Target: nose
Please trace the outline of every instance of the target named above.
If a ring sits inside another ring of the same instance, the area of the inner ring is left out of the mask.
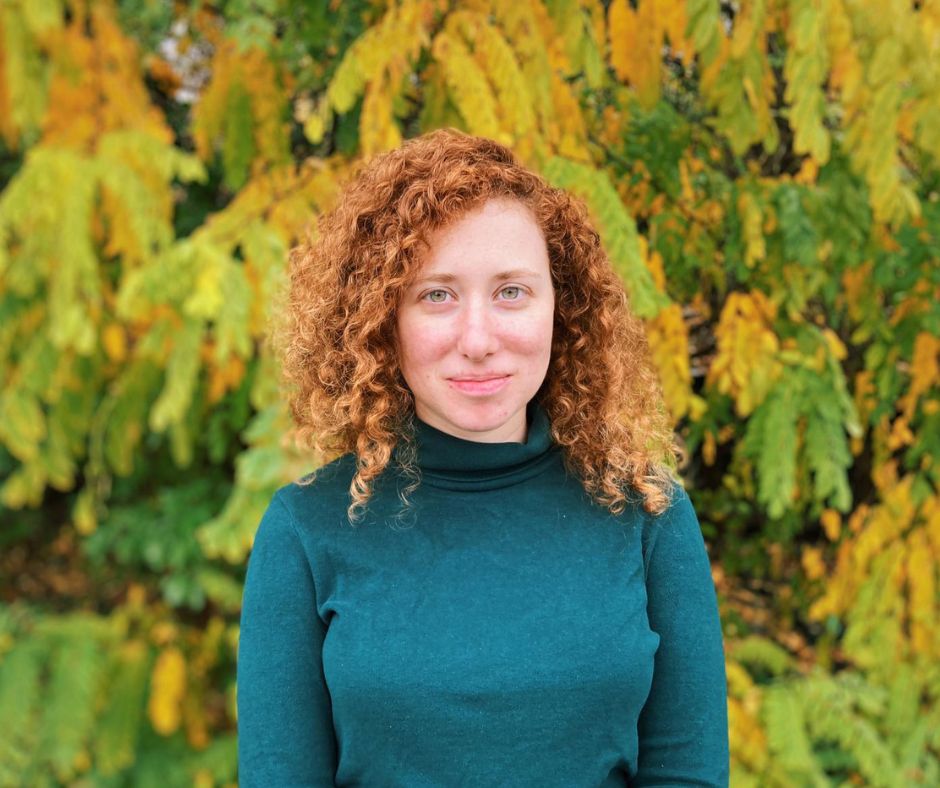
[[[487,312],[486,305],[478,304],[468,304],[462,311],[458,328],[457,351],[469,359],[474,360],[480,360],[493,353],[498,349],[498,338],[493,316]]]

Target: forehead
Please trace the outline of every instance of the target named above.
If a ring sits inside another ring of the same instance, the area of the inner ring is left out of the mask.
[[[490,200],[431,233],[427,240],[427,247],[421,258],[422,272],[444,268],[478,268],[482,266],[548,268],[548,254],[544,236],[530,208],[516,200],[501,198]]]

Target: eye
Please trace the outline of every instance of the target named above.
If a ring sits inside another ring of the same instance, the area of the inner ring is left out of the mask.
[[[500,292],[504,294],[508,294],[506,297],[507,300],[517,300],[521,297],[522,293],[522,288],[518,286],[508,286],[503,288]]]
[[[436,289],[427,292],[422,296],[422,300],[428,301],[432,303],[443,303],[446,299],[447,291],[440,289]]]

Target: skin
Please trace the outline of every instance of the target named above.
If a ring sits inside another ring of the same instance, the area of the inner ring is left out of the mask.
[[[396,320],[398,353],[403,376],[415,399],[415,414],[427,424],[456,437],[479,442],[525,442],[527,436],[526,407],[545,379],[551,352],[555,295],[544,236],[529,209],[517,201],[500,197],[435,232],[417,278],[404,295]],[[466,379],[501,376],[495,383]]]

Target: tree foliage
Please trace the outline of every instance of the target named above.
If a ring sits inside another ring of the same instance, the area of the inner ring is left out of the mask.
[[[726,640],[734,785],[934,785],[940,782],[940,237],[940,2],[936,0],[569,1],[401,0],[307,3],[274,0],[163,4],[140,0],[0,0],[0,652],[0,765],[0,784],[232,784],[236,779],[234,677],[241,585],[254,531],[273,490],[318,463],[281,439],[289,424],[264,336],[284,282],[287,250],[307,235],[359,162],[422,131],[448,124],[510,144],[526,164],[583,198],[648,333],[666,401],[691,460],[684,470],[713,555]]]

